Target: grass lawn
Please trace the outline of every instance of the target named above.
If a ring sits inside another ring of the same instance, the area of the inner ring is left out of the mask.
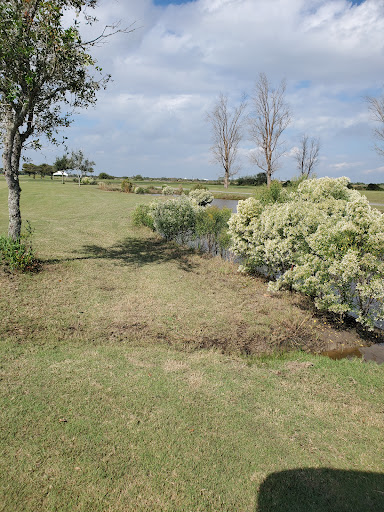
[[[339,329],[317,314],[296,294],[269,294],[264,281],[239,275],[232,264],[165,243],[146,230],[132,227],[130,216],[136,205],[152,197],[101,191],[95,187],[39,179],[22,181],[22,213],[35,229],[35,249],[43,261],[43,271],[34,275],[0,274],[0,391],[2,407],[0,414],[0,511],[138,511],[223,511],[227,512],[384,511],[383,440],[384,416],[384,367],[355,360],[334,361],[308,353],[331,343],[365,343],[356,331]],[[0,179],[0,234],[7,231],[7,193],[4,179]],[[297,349],[283,354],[275,353],[282,348]]]

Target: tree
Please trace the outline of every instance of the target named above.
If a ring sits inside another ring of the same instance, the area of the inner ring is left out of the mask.
[[[106,179],[111,180],[115,179],[115,177],[104,172],[101,172],[98,177],[98,178],[103,180]]]
[[[228,188],[230,177],[236,174],[239,169],[236,165],[236,161],[238,150],[238,146],[242,137],[242,132],[243,114],[246,107],[245,101],[242,101],[238,107],[230,109],[228,105],[228,97],[221,93],[211,112],[207,112],[207,120],[210,122],[212,130],[212,142],[211,151],[213,156],[213,160],[221,165],[224,169],[224,187]]]
[[[94,172],[93,166],[95,165],[95,162],[89,160],[84,157],[84,153],[80,150],[76,152],[73,151],[70,158],[70,168],[76,171],[78,175],[79,185],[80,187],[82,176]]]
[[[256,144],[256,151],[251,154],[251,161],[267,174],[267,185],[270,186],[272,176],[278,167],[278,162],[280,158],[284,153],[283,142],[281,139],[282,134],[291,122],[291,114],[290,109],[285,100],[285,93],[286,87],[285,80],[281,81],[277,89],[272,87],[267,77],[264,73],[260,73],[259,78],[255,85],[254,92],[252,99],[253,111],[249,118],[249,129],[251,140]]]
[[[64,172],[70,169],[72,164],[70,158],[67,154],[65,154],[61,157],[57,157],[53,165],[54,168],[56,172],[61,172],[62,178],[62,184],[64,184]]]
[[[32,175],[34,179],[35,179],[37,172],[38,174],[38,169],[36,165],[32,163],[24,163],[22,168],[23,172],[29,176],[31,176]]]
[[[368,107],[373,119],[379,123],[379,126],[376,127],[374,131],[375,138],[380,142],[378,143],[384,143],[384,95],[379,98],[371,97],[367,97],[366,100],[368,104]],[[384,156],[384,147],[383,147],[375,143],[375,150],[379,155]]]
[[[97,79],[92,75],[93,70],[101,72],[95,61],[88,52],[90,48],[114,33],[128,30],[120,30],[115,27],[106,27],[100,35],[91,41],[83,41],[79,31],[79,17],[75,19],[71,25],[62,26],[63,13],[67,12],[77,14],[84,13],[88,22],[96,21],[87,14],[86,8],[96,7],[97,0],[8,0],[0,2],[0,135],[3,146],[3,164],[9,192],[8,196],[9,218],[9,235],[15,239],[19,239],[21,227],[19,169],[21,153],[31,135],[38,137],[43,134],[55,142],[54,135],[60,128],[69,126],[72,109],[92,105],[96,100],[96,91],[108,82],[109,76],[101,77]],[[39,148],[39,141],[36,137],[30,144],[35,148]],[[63,107],[67,107],[68,111],[62,112]]]
[[[319,156],[320,144],[319,139],[313,137],[309,139],[308,135],[303,135],[301,139],[301,143],[299,148],[295,151],[294,157],[297,163],[297,167],[300,173],[300,177],[309,178],[313,172],[314,168],[318,164],[319,160]]]
[[[53,176],[53,174],[55,171],[53,166],[44,163],[37,166],[36,165],[37,173],[40,174],[41,179],[48,175],[50,175],[52,180]]]

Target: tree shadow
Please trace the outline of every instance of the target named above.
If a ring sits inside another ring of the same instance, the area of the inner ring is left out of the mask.
[[[270,474],[262,483],[259,490],[257,506],[254,512],[384,512],[384,474],[378,473],[340,470],[328,468],[304,468],[284,471]]]
[[[112,260],[121,265],[131,265],[137,267],[141,267],[150,264],[162,264],[173,261],[177,263],[182,270],[189,272],[198,266],[192,261],[191,257],[195,252],[195,250],[187,247],[183,247],[171,242],[168,242],[162,239],[153,238],[145,239],[133,237],[129,237],[109,247],[94,244],[86,245],[73,253],[79,255],[72,258],[64,258],[64,261],[86,260],[93,259],[105,259]],[[61,260],[46,260],[45,263],[57,263]]]

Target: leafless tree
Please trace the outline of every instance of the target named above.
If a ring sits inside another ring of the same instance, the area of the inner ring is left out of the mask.
[[[259,78],[255,85],[253,97],[252,96],[253,111],[249,118],[249,128],[251,140],[256,144],[256,151],[252,153],[251,158],[252,162],[254,163],[267,174],[267,185],[270,186],[272,174],[277,170],[279,159],[285,152],[281,138],[282,134],[291,122],[291,113],[288,105],[285,100],[286,83],[283,79],[276,90],[273,88],[267,77],[264,73],[260,73]]]
[[[379,98],[371,97],[367,97],[366,100],[368,104],[369,111],[371,112],[373,120],[377,121],[379,124],[374,131],[375,136],[379,143],[384,143],[384,95]],[[383,147],[375,143],[375,149],[379,155],[384,156],[384,147]]]
[[[228,97],[221,93],[211,112],[207,112],[207,120],[210,122],[212,130],[212,143],[211,150],[214,162],[218,162],[224,169],[224,187],[228,188],[230,177],[238,173],[239,167],[235,165],[238,151],[238,146],[242,138],[242,134],[243,114],[246,107],[246,103],[244,99],[238,107],[231,109],[228,105]]]
[[[319,161],[319,157],[320,143],[319,139],[314,137],[310,138],[308,135],[304,134],[301,139],[300,147],[295,151],[294,157],[297,163],[297,167],[300,173],[301,177],[309,178],[313,172],[315,167]]]

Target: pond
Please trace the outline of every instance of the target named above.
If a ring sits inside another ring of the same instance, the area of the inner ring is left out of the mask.
[[[238,200],[215,199],[214,199],[212,203],[211,204],[218,207],[219,208],[227,208],[231,209],[233,213],[237,213],[237,210]]]

